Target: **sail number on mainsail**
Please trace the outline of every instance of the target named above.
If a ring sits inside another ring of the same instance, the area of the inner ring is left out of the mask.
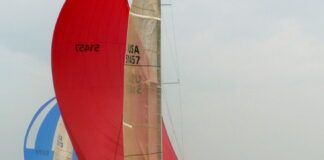
[[[126,64],[139,64],[140,60],[140,53],[138,45],[135,45],[132,44],[128,45],[128,54],[126,54]]]

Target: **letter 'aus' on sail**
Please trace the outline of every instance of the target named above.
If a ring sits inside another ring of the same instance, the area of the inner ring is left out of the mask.
[[[52,71],[55,91],[66,129],[69,134],[74,148],[78,156],[79,160],[120,160],[124,159],[123,148],[123,127],[122,123],[123,103],[124,62],[125,56],[127,29],[129,9],[128,4],[126,0],[67,0],[64,5],[57,22],[52,43]]]
[[[160,54],[161,20],[160,22],[161,12],[161,7],[160,0],[133,0],[131,7],[128,25],[127,42],[127,46],[125,63],[124,92],[124,148],[124,152],[125,160],[162,160],[162,126],[161,103],[161,87]]]

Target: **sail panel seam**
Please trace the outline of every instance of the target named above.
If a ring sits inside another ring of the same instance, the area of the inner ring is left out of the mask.
[[[162,152],[154,152],[154,153],[140,154],[139,154],[125,155],[126,159],[128,157],[132,157],[143,156],[147,156],[159,154],[162,154]]]
[[[152,16],[138,14],[131,12],[130,11],[130,15],[137,17],[146,19],[150,19],[154,20],[161,21],[161,18]]]

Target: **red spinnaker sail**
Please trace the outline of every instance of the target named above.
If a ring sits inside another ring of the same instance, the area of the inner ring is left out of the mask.
[[[162,135],[163,151],[163,160],[178,160],[177,156],[172,145],[168,135],[167,132],[166,128],[163,122]]]
[[[122,117],[123,109],[124,64],[125,55],[127,27],[129,9],[126,0],[67,0],[60,14],[54,33],[52,51],[52,66],[54,86],[61,112],[68,132],[79,159],[80,160],[124,160],[123,147]],[[162,133],[163,145],[163,160],[178,160],[163,123]]]
[[[72,143],[80,160],[123,160],[123,141],[122,124],[123,102],[124,58],[126,45],[127,27],[129,10],[128,5],[126,0],[67,0],[60,14],[54,33],[52,48],[52,70],[55,90],[57,98],[67,130],[71,138]]]

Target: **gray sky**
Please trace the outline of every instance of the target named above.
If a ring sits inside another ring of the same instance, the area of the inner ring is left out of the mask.
[[[173,10],[169,7],[164,8],[164,30],[163,28],[165,54],[164,61],[164,82],[177,80],[174,61],[178,61],[182,83],[183,123],[184,148],[180,149],[176,147],[178,152],[184,149],[186,160],[306,160],[321,160],[324,156],[324,92],[324,34],[323,1],[315,0],[309,1],[293,0],[212,0],[178,0],[173,2]],[[54,95],[52,87],[50,67],[50,46],[53,28],[63,1],[23,0],[2,1],[0,3],[0,79],[0,142],[0,159],[23,160],[23,139],[28,123],[39,106]],[[177,89],[172,86],[165,86],[166,99],[171,102],[169,106],[178,138],[181,142],[181,118],[180,109],[176,102]],[[172,12],[174,17],[178,59],[174,58],[174,44],[172,30]]]

